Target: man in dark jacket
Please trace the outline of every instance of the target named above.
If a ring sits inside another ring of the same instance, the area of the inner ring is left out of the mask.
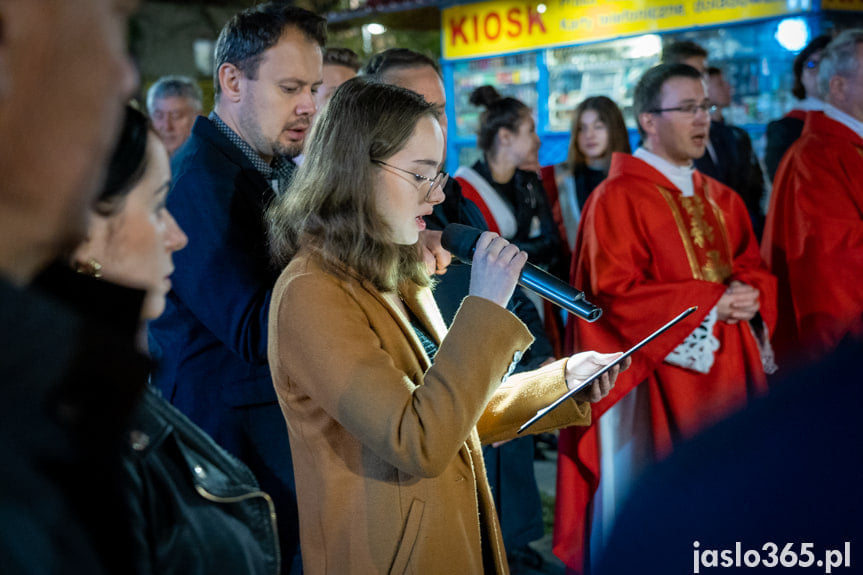
[[[711,65],[707,70],[708,79],[707,96],[717,108],[711,116],[710,133],[710,141],[714,151],[712,156],[709,151],[694,163],[696,168],[713,177],[730,187],[742,197],[749,213],[756,236],[760,239],[763,228],[765,210],[761,208],[765,195],[765,182],[760,163],[754,152],[751,139],[743,128],[726,123],[722,110],[731,105],[732,90],[722,70]]]
[[[294,168],[291,160],[301,152],[315,112],[315,93],[322,80],[322,51],[326,38],[325,20],[309,11],[274,2],[245,10],[234,16],[223,29],[216,44],[215,110],[208,118],[198,117],[189,139],[171,160],[174,182],[167,206],[190,239],[187,248],[176,254],[173,284],[164,314],[151,324],[150,333],[160,367],[154,379],[165,397],[253,470],[263,490],[271,495],[276,506],[284,572],[301,572],[294,480],[287,430],[274,390],[267,361],[267,323],[271,291],[279,272],[269,264],[264,218],[265,207],[286,188]]]
[[[121,432],[133,401],[146,383],[146,362],[132,350],[132,333],[85,323],[79,313],[31,285],[38,274],[52,261],[83,238],[89,213],[104,176],[104,165],[120,129],[123,106],[137,84],[137,75],[124,48],[129,15],[109,0],[54,1],[30,0],[23,2],[0,1],[0,180],[0,397],[0,458],[5,463],[0,479],[0,569],[5,573],[132,573],[128,519],[119,498],[118,479]],[[137,325],[142,293],[106,288],[98,296],[116,303],[114,319],[125,327]],[[74,280],[90,280],[72,276],[61,288],[66,294],[83,288]],[[88,68],[87,81],[81,82],[80,69]]]

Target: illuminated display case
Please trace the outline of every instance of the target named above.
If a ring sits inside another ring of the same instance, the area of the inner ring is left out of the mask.
[[[603,95],[613,99],[621,108],[629,128],[636,128],[631,112],[634,87],[642,73],[659,62],[662,46],[662,39],[654,33],[637,37],[576,47],[549,49],[546,56],[549,87],[548,116],[548,131],[566,132],[570,130],[572,113],[579,103],[589,97]]]
[[[524,53],[509,56],[459,62],[454,64],[454,87],[453,96],[456,118],[455,129],[458,140],[472,145],[460,147],[458,164],[463,165],[470,165],[480,156],[475,147],[475,143],[481,109],[470,104],[470,95],[477,88],[484,85],[492,85],[503,95],[517,98],[533,109],[537,109],[539,70],[534,53]]]
[[[495,0],[473,5],[458,5],[444,11],[443,52],[442,64],[451,126],[449,138],[447,168],[452,172],[459,164],[471,164],[476,157],[476,130],[480,109],[469,104],[470,92],[479,85],[492,84],[503,94],[519,98],[534,110],[541,141],[540,164],[547,165],[562,162],[566,156],[573,110],[588,96],[607,95],[621,107],[634,145],[639,139],[632,111],[634,87],[645,70],[659,62],[662,47],[679,40],[693,40],[709,51],[709,64],[722,69],[733,90],[732,105],[724,111],[726,121],[745,128],[751,135],[757,154],[763,152],[765,124],[782,116],[794,106],[792,64],[795,56],[813,36],[860,23],[860,14],[823,12],[801,4],[797,7],[802,13],[756,18],[725,24],[719,23],[692,29],[663,30],[650,21],[652,0],[629,0],[630,5],[644,5],[644,21],[637,26],[655,30],[648,33],[624,33],[624,26],[616,37],[567,44],[558,42],[561,26],[573,22],[571,8],[549,4],[549,12],[542,14],[545,30],[557,45],[544,45],[536,39],[538,28],[522,40],[508,38],[507,42],[523,41],[524,49],[512,54],[483,56],[486,47],[479,36],[473,37],[474,13],[478,23],[495,22],[496,14],[503,18],[518,7],[504,0]],[[593,33],[606,16],[584,12],[594,21]],[[608,0],[598,0],[598,10],[611,6]],[[455,26],[465,35],[452,34]],[[577,38],[588,38],[589,34],[578,34]],[[448,49],[454,58],[447,59]]]
[[[732,86],[732,106],[724,111],[726,120],[738,125],[762,125],[783,115],[793,107],[795,100],[791,93],[793,82],[792,66],[797,50],[792,51],[782,46],[777,38],[777,21],[767,21],[731,28],[715,28],[667,35],[666,41],[692,40],[705,47],[710,55],[708,64],[723,70],[725,77]],[[810,18],[809,28],[814,30],[818,23]]]
[[[454,67],[455,81],[454,97],[456,110],[456,125],[459,136],[472,136],[476,134],[480,110],[469,103],[470,96],[474,89],[484,85],[493,85],[503,96],[512,96],[524,102],[530,107],[535,109],[537,105],[537,84],[539,73],[535,55],[530,53],[499,57],[456,63]]]

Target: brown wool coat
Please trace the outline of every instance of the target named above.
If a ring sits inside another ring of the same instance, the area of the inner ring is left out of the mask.
[[[301,550],[306,574],[384,573],[451,574],[507,573],[506,556],[481,454],[481,444],[512,438],[521,423],[566,391],[563,359],[531,375],[506,376],[514,358],[533,341],[525,326],[506,310],[483,298],[467,297],[448,332],[428,289],[402,289],[403,299],[441,347],[432,366],[406,317],[367,282],[340,279],[322,270],[310,256],[300,253],[283,272],[273,292],[270,314],[269,355],[275,386],[289,430],[299,505]],[[533,426],[536,433],[572,424],[589,424],[590,405],[569,402]]]

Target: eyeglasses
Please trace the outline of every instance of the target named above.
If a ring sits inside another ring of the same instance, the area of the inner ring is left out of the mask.
[[[680,112],[688,115],[695,116],[699,111],[703,111],[710,115],[717,111],[717,106],[709,102],[705,102],[700,104],[691,103],[676,107],[664,108],[649,110],[649,113]]]
[[[425,191],[424,200],[429,201],[431,194],[435,187],[440,187],[442,191],[445,185],[448,180],[449,176],[446,172],[440,171],[433,179],[398,167],[379,160],[371,160],[372,162],[407,174],[413,177],[417,185],[421,191]]]

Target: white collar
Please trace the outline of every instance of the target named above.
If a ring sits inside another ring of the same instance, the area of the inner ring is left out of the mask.
[[[820,111],[824,110],[826,103],[822,100],[809,96],[806,97],[795,104],[794,109],[799,110],[806,112],[813,111]]]
[[[850,115],[829,104],[825,104],[824,112],[826,116],[836,121],[841,123],[856,133],[861,138],[863,138],[863,123]]]
[[[679,166],[675,165],[663,158],[649,151],[643,147],[639,147],[632,155],[644,161],[656,169],[661,173],[682,192],[684,197],[689,197],[694,195],[693,174],[695,170],[693,165],[683,166]]]

